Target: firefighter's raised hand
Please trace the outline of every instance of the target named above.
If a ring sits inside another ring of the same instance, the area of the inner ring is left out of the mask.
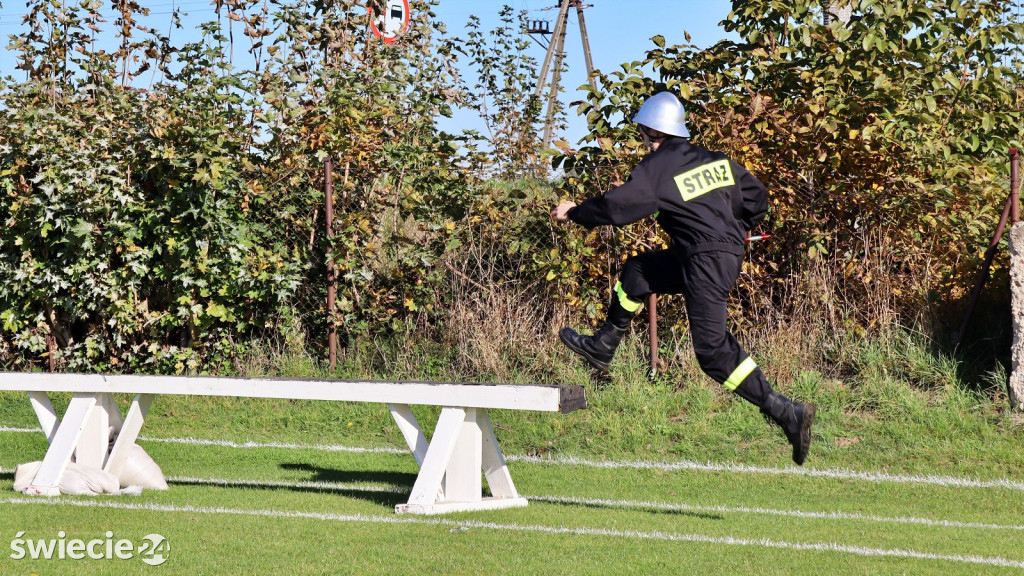
[[[552,220],[557,222],[566,220],[568,211],[577,206],[573,201],[562,201],[551,211],[550,215]]]

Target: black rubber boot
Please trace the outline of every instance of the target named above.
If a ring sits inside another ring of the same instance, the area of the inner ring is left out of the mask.
[[[794,402],[772,390],[766,399],[761,411],[782,428],[793,448],[793,461],[798,465],[803,465],[808,454],[811,437],[810,431],[816,411],[816,405]]]
[[[593,336],[583,336],[570,328],[563,328],[559,333],[560,340],[570,349],[579,354],[594,367],[602,371],[607,372],[615,352],[622,339],[627,332],[634,314],[624,309],[617,299],[613,297],[609,310],[608,318],[603,326]]]

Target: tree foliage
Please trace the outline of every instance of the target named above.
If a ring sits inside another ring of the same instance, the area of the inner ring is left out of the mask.
[[[553,226],[546,217],[557,193],[543,180],[536,131],[540,111],[531,59],[511,8],[504,8],[498,28],[485,32],[471,19],[467,41],[448,37],[426,0],[414,1],[410,30],[391,45],[372,37],[363,3],[316,0],[216,0],[216,19],[201,26],[202,39],[182,44],[144,25],[146,10],[137,1],[57,3],[31,0],[25,25],[9,46],[24,80],[0,79],[0,345],[0,364],[21,366],[53,361],[59,368],[174,372],[214,370],[247,343],[270,332],[302,346],[336,324],[349,341],[417,326],[441,332],[457,299],[452,279],[483,290],[512,285],[596,316],[624,257],[664,243],[649,221],[615,231]],[[978,0],[889,3],[855,0],[852,21],[823,25],[819,0],[737,2],[726,26],[739,37],[702,50],[690,45],[667,46],[660,36],[643,57],[599,76],[578,107],[592,130],[578,151],[561,141],[554,165],[563,170],[560,193],[580,200],[622,182],[645,152],[631,119],[645,98],[659,90],[674,90],[686,104],[695,141],[745,162],[772,189],[771,242],[753,249],[740,301],[757,309],[780,304],[775,286],[797,291],[807,270],[825,265],[843,288],[836,292],[865,328],[890,307],[915,311],[962,294],[962,274],[981,253],[1004,194],[1001,168],[1007,147],[1019,146],[1021,67],[1014,55],[1024,33],[1003,2]],[[437,124],[457,107],[476,109],[489,127],[484,147],[478,134],[447,134]],[[334,228],[325,231],[324,165],[333,163]],[[324,308],[326,262],[334,263],[339,282],[335,309]],[[456,61],[461,55],[476,78],[460,78]],[[888,290],[882,299],[868,299],[884,281]]]
[[[499,10],[500,25],[488,32],[481,30],[479,17],[471,16],[467,26],[467,37],[465,41],[457,40],[462,52],[469,57],[469,68],[475,73],[476,81],[467,91],[474,109],[480,114],[488,132],[486,140],[489,149],[479,153],[477,164],[492,169],[493,176],[502,179],[546,176],[540,155],[541,142],[538,135],[542,102],[535,92],[537,62],[526,52],[530,45],[529,40],[520,32],[525,25],[525,12],[516,17],[508,5]]]
[[[438,26],[427,2],[416,2],[410,32],[389,46],[368,35],[366,8],[355,2],[217,0],[217,20],[202,26],[202,40],[178,46],[138,23],[147,10],[132,2],[115,2],[115,48],[95,41],[105,33],[100,3],[30,2],[26,31],[11,42],[26,81],[5,80],[0,87],[0,221],[0,318],[4,361],[50,357],[68,368],[185,371],[231,356],[239,338],[271,328],[291,329],[301,302],[323,313],[321,276],[325,253],[337,260],[344,282],[338,319],[358,329],[367,317],[384,324],[425,303],[434,245],[421,239],[428,229],[451,230],[444,223],[459,215],[466,186],[462,176],[449,168],[455,152],[450,139],[436,129],[435,120],[463,97],[452,77],[451,45],[434,37]],[[327,247],[323,227],[323,160],[334,158],[341,214],[335,244]],[[235,67],[236,41],[243,46],[255,65]]]

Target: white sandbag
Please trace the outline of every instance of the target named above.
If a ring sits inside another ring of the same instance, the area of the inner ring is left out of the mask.
[[[73,495],[86,495],[111,494],[115,493],[121,488],[117,477],[110,473],[99,469],[82,466],[76,463],[70,463],[60,482],[60,489],[62,494]]]
[[[168,490],[168,486],[161,468],[139,445],[133,444],[129,449],[128,455],[123,469],[119,476],[119,482],[121,487],[137,486],[146,489]]]
[[[23,492],[33,481],[42,463],[41,461],[20,464],[15,468],[14,483],[14,491]]]
[[[117,477],[107,472],[97,469],[86,467],[73,462],[68,464],[59,484],[59,489],[62,494],[71,495],[85,495],[112,494],[118,492],[120,486]],[[22,492],[32,484],[40,467],[43,462],[32,462],[17,466],[15,473],[14,489]]]

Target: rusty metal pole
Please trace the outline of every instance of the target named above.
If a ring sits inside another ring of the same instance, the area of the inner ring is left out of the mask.
[[[963,341],[975,307],[978,299],[986,281],[992,261],[1011,212],[1011,205],[1014,194],[1011,193],[1007,200],[993,238],[986,252],[981,274],[972,292],[967,308],[963,322],[959,331],[957,339],[954,345],[954,352],[958,349]]]
[[[954,346],[954,351],[958,349],[964,338],[980,293],[987,279],[988,274],[995,252],[1008,221],[1011,226],[1019,221],[1019,187],[1020,183],[1019,170],[1019,149],[1013,148],[1009,150],[1011,179],[1009,196],[998,224],[992,241],[985,255],[981,275],[972,292],[958,336]]]
[[[57,345],[56,340],[52,333],[46,335],[46,340],[48,351],[48,355],[49,369],[51,373],[56,372],[56,359]]]
[[[1020,197],[1019,196],[1020,179],[1019,170],[1019,151],[1015,148],[1010,149],[1011,173],[1011,201],[1010,224],[1011,226],[1019,222]]]
[[[659,356],[658,347],[658,326],[657,297],[657,293],[650,293],[647,304],[649,317],[649,351],[650,369],[648,377],[653,379],[658,373]],[[648,230],[648,240],[649,244],[652,248],[656,245],[657,239],[657,227],[656,220],[653,220]]]
[[[659,358],[658,347],[658,336],[657,332],[658,328],[657,309],[657,294],[651,293],[648,299],[650,350],[650,370],[649,377],[653,378],[657,375]]]
[[[332,372],[336,369],[337,357],[337,327],[334,319],[335,311],[336,287],[336,275],[333,250],[333,162],[329,156],[325,163],[325,195],[326,235],[328,244],[327,259],[327,310],[329,357],[329,365]]]

